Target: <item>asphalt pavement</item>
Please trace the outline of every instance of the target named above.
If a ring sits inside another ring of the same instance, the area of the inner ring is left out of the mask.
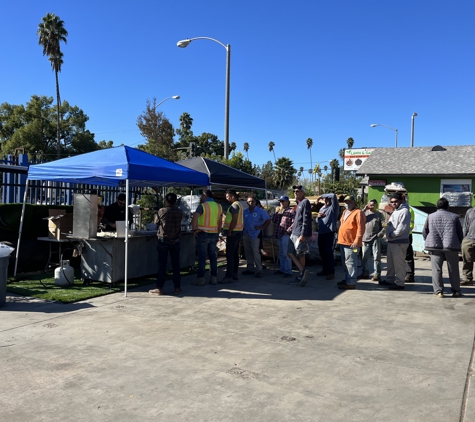
[[[307,287],[288,285],[288,280],[273,273],[271,264],[261,279],[244,275],[234,284],[191,286],[192,276],[182,279],[183,296],[173,296],[171,281],[165,287],[166,296],[150,296],[147,288],[131,290],[126,298],[119,293],[67,305],[7,294],[7,306],[0,308],[0,421],[40,421],[340,421],[475,421],[475,392],[472,384],[475,325],[475,287],[465,287],[461,298],[437,298],[432,294],[430,262],[427,258],[416,258],[416,283],[407,284],[405,291],[391,291],[369,280],[359,281],[356,290],[345,291],[336,289],[336,282],[343,278],[342,266],[337,266],[337,277],[332,282],[316,276],[320,266],[310,266],[311,274]]]

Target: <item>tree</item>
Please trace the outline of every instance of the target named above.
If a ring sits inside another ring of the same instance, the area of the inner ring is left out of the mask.
[[[223,163],[229,166],[242,171],[248,174],[254,175],[254,169],[252,164],[249,160],[245,158],[243,153],[241,152],[235,152],[237,153],[233,153],[231,158],[227,160],[223,159]]]
[[[271,152],[273,152],[274,156],[274,163],[276,163],[276,158],[274,149],[275,143],[271,141],[268,145],[270,153]]]
[[[174,162],[177,158],[176,152],[174,148],[174,129],[172,125],[162,112],[157,110],[156,98],[153,98],[153,101],[147,100],[146,103],[146,109],[142,114],[138,116],[136,123],[142,136],[146,139],[147,143],[144,145],[138,145],[138,148],[149,153],[166,159]]]
[[[63,54],[60,47],[61,42],[67,43],[67,39],[68,33],[64,27],[64,23],[59,17],[54,14],[49,13],[41,19],[43,20],[38,26],[37,32],[39,45],[43,46],[43,56],[47,55],[52,67],[52,69],[55,73],[56,86],[57,108],[57,158],[60,158],[61,154],[60,131],[60,122],[61,118],[60,111],[60,95],[58,74],[61,70],[63,62]]]
[[[277,188],[273,177],[275,172],[273,163],[269,160],[267,163],[263,165],[258,174],[259,177],[266,180],[267,187],[268,189],[272,189]]]
[[[282,189],[286,189],[288,187],[293,183],[295,176],[297,172],[293,166],[293,162],[289,158],[285,157],[281,157],[276,161],[275,166],[274,181],[278,188]]]
[[[237,146],[235,142],[231,142],[229,146],[229,151],[230,153],[236,150],[237,148]]]
[[[243,148],[246,153],[247,159],[249,159],[248,155],[249,147],[249,143],[245,142]]]
[[[339,150],[339,158],[340,158],[342,162],[342,166],[344,164],[345,152],[345,148],[343,148]]]
[[[195,137],[196,147],[196,156],[207,156],[213,159],[217,159],[224,156],[224,142],[219,140],[217,136],[211,133],[203,132],[199,137]]]
[[[314,167],[313,166],[312,161],[312,154],[311,149],[313,145],[313,141],[312,138],[308,138],[306,141],[307,149],[309,150],[310,154],[310,168]]]
[[[3,153],[13,153],[16,148],[22,148],[30,155],[40,154],[44,157],[50,158],[57,155],[57,144],[56,140],[57,130],[57,112],[52,105],[54,98],[50,97],[33,95],[26,106],[3,103],[0,107],[0,139],[3,143],[2,148]],[[94,141],[94,134],[86,129],[86,122],[90,119],[78,106],[70,106],[66,100],[61,104],[60,112],[63,117],[60,128],[60,136],[64,140],[63,155],[71,155],[94,151],[101,147]]]
[[[339,167],[339,163],[337,159],[332,159],[330,162],[330,167],[332,170],[332,181],[333,183],[334,173],[336,168]]]
[[[351,149],[353,147],[354,143],[355,142],[353,138],[349,137],[351,138],[348,138],[346,142],[347,142],[348,149]]]
[[[326,164],[323,169],[324,169],[325,173],[326,172],[328,171],[328,167]]]

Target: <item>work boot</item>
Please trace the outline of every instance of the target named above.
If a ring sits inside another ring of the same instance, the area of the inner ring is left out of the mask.
[[[204,277],[201,277],[191,282],[191,284],[200,286],[204,286],[205,285],[205,281]]]
[[[415,282],[414,275],[406,275],[405,278],[405,282]]]
[[[217,277],[215,276],[211,276],[210,280],[210,284],[212,285],[216,285],[217,283]]]
[[[223,279],[218,281],[218,284],[228,284],[233,282],[233,279],[228,277],[224,277]]]

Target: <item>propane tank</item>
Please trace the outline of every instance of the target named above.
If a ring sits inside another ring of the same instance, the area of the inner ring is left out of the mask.
[[[74,269],[68,264],[70,264],[69,260],[61,260],[61,266],[55,269],[54,274],[55,284],[59,286],[68,286],[74,284]]]

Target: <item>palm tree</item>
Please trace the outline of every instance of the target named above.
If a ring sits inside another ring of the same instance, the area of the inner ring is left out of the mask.
[[[310,138],[309,137],[306,141],[307,149],[309,150],[310,154],[310,168],[312,168],[313,167],[312,162],[312,156],[311,149],[313,145],[313,140]]]
[[[339,154],[339,156],[342,161],[342,165],[344,164],[345,152],[345,148],[341,148],[343,149],[340,149]]]
[[[68,33],[64,27],[64,21],[54,14],[48,13],[42,20],[38,26],[37,34],[39,38],[37,43],[43,47],[43,56],[47,55],[53,70],[55,72],[57,104],[57,158],[60,158],[61,153],[60,134],[60,92],[59,87],[58,74],[61,70],[63,62],[63,53],[61,52],[60,45],[61,41],[67,44],[67,39]]]
[[[351,149],[353,147],[354,143],[355,142],[353,138],[349,137],[351,138],[348,138],[346,142],[347,142],[348,149]]]
[[[268,145],[270,153],[271,152],[273,152],[274,156],[274,163],[276,162],[276,158],[274,149],[275,143],[271,141]]]
[[[326,172],[328,171],[328,167],[326,164],[323,169],[324,169],[325,173]]]
[[[244,144],[244,148],[243,146],[245,152],[246,152],[247,159],[249,160],[248,155],[249,147],[249,143],[245,142]]]

